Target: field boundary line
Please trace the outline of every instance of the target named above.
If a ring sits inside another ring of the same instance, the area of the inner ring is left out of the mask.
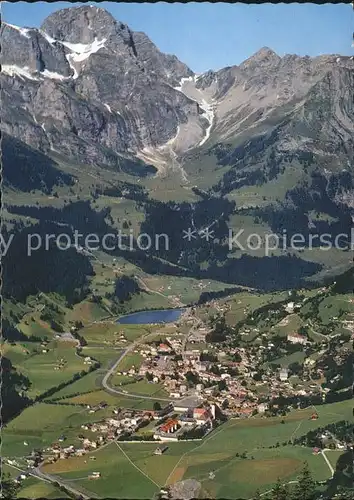
[[[301,420],[298,425],[293,432],[290,437],[290,439],[292,442],[295,438],[296,434],[300,428],[304,420]]]
[[[206,439],[202,441],[202,443],[198,445],[191,450],[185,452],[180,458],[170,473],[165,482],[165,486],[166,486],[170,478],[177,468],[181,462],[188,454],[193,452],[201,447],[208,441],[212,438],[216,436],[222,429],[223,431],[223,425],[225,424],[221,424],[214,434],[213,432],[209,433],[212,434],[206,438]],[[219,428],[222,427],[221,429]]]
[[[135,468],[149,480],[153,483],[160,489],[161,489],[161,485],[160,485],[157,483],[151,478],[141,469],[136,465],[119,445],[117,441],[114,442],[125,457],[133,466]]]
[[[330,470],[331,474],[332,479],[333,478],[335,471],[327,456],[325,452],[329,450],[325,449],[321,451],[321,455],[322,455],[327,465]]]

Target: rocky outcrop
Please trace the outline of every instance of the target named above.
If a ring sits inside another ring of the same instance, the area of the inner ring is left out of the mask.
[[[133,39],[138,59],[143,62],[144,65],[150,65],[154,74],[166,81],[173,86],[177,86],[182,78],[190,77],[194,74],[190,68],[179,60],[176,56],[167,54],[161,53],[146,35],[145,33],[139,32],[135,32],[133,35]]]
[[[102,8],[85,5],[56,11],[45,20],[40,29],[21,28],[2,23],[2,93],[3,105],[2,128],[8,133],[43,151],[54,150],[78,164],[96,164],[120,169],[126,160],[142,159],[160,166],[171,162],[178,166],[178,156],[196,148],[210,149],[216,143],[230,143],[241,145],[250,139],[277,129],[277,150],[288,153],[302,151],[321,155],[330,161],[324,161],[328,168],[339,168],[340,164],[352,168],[353,126],[352,102],[354,65],[353,58],[329,55],[312,58],[293,55],[279,56],[266,46],[241,64],[197,76],[174,56],[162,54],[144,33],[134,32]]]
[[[69,44],[92,44],[96,41],[104,41],[105,48],[109,51],[111,56],[124,58],[135,57],[137,65],[141,68],[148,68],[150,73],[172,84],[177,84],[182,78],[193,75],[192,71],[175,56],[161,53],[153,43],[144,33],[131,31],[127,25],[118,21],[109,13],[100,7],[82,7],[63,9],[52,14],[42,23],[41,30],[49,35],[54,39]]]
[[[284,118],[288,117],[300,107],[305,104],[308,99],[312,100],[315,91],[320,102],[323,96],[319,86],[329,75],[333,75],[333,79],[341,79],[342,81],[337,90],[333,90],[332,98],[337,101],[337,108],[341,99],[340,95],[353,91],[353,80],[348,80],[349,73],[353,74],[354,68],[354,62],[352,57],[342,57],[335,55],[326,55],[313,58],[294,55],[288,55],[280,57],[268,48],[264,48],[238,66],[223,69],[217,72],[208,72],[197,80],[197,87],[205,92],[209,92],[216,101],[216,121],[215,136],[222,140],[226,140],[246,132],[252,134],[252,128],[256,133],[263,129],[278,125]],[[347,113],[348,118],[353,129],[353,120]]]
[[[160,53],[154,44],[143,33],[134,33],[103,9],[88,6],[60,10],[47,18],[39,29],[20,28],[7,25],[3,25],[2,54],[3,73],[2,78],[4,109],[2,128],[7,132],[42,150],[51,149],[68,157],[78,163],[93,163],[117,167],[124,156],[131,158],[146,148],[157,148],[175,137],[179,127],[190,122],[198,124],[200,138],[205,127],[198,104],[171,86],[193,72],[175,57]],[[14,121],[12,109],[15,105],[18,111]]]
[[[2,47],[1,62],[4,73],[9,73],[12,67],[15,72],[17,66],[18,69],[26,68],[29,74],[33,74],[32,78],[37,78],[36,73],[45,71],[59,74],[64,77],[68,77],[73,74],[72,70],[65,56],[66,52],[64,46],[59,43],[51,43],[47,37],[37,29],[21,28],[4,23],[2,23],[0,34]]]

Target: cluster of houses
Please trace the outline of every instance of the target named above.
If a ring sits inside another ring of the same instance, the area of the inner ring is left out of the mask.
[[[263,371],[259,381],[253,378],[257,372],[260,365],[260,354],[275,347],[269,340],[267,346],[261,344],[254,353],[249,349],[239,347],[235,348],[227,348],[225,352],[211,348],[207,352],[196,348],[184,349],[183,336],[168,336],[163,342],[142,345],[136,348],[136,352],[142,356],[143,361],[139,367],[132,367],[128,373],[137,379],[146,378],[153,383],[161,383],[173,402],[179,400],[193,396],[215,404],[221,407],[226,406],[228,415],[238,417],[246,417],[259,413],[264,413],[263,399],[260,400],[258,386],[268,387],[270,397],[276,397],[282,394],[292,394],[297,391],[302,395],[313,392],[311,388],[303,387],[294,388],[289,381],[291,373],[286,366],[276,371],[269,368]],[[306,337],[294,332],[283,339],[292,344],[306,345],[308,341]],[[203,337],[207,330],[205,329],[201,333]],[[314,386],[313,391],[318,387]]]
[[[154,417],[152,412],[124,410],[123,411],[113,410],[113,416],[98,422],[82,424],[81,429],[82,433],[77,435],[75,441],[80,441],[80,446],[70,444],[66,445],[64,444],[68,439],[64,436],[59,436],[57,441],[44,450],[47,462],[51,463],[61,459],[66,459],[73,456],[82,456],[99,448],[108,442],[127,436],[134,434],[138,429],[151,421]]]
[[[76,456],[80,457],[89,454],[89,459],[95,460],[91,453],[110,441],[118,440],[122,441],[126,439],[131,440],[136,434],[138,430],[146,426],[152,422],[152,426],[149,431],[151,435],[150,440],[154,439],[158,441],[176,441],[183,438],[183,434],[188,430],[200,428],[205,429],[205,432],[212,429],[212,423],[215,418],[215,405],[202,407],[199,400],[190,400],[180,407],[175,406],[171,403],[158,410],[113,410],[112,417],[107,417],[97,422],[86,423],[81,425],[81,431],[75,438],[74,443],[80,442],[80,445],[69,443],[70,439],[63,435],[59,436],[56,442],[42,451],[46,462],[50,463]]]
[[[216,417],[216,408],[214,404],[209,405],[211,406],[198,406],[178,407],[177,404],[174,408],[175,411],[182,410],[181,414],[168,419],[156,428],[154,434],[154,439],[162,441],[177,441],[184,438],[183,437],[186,432],[199,429],[205,434],[213,428],[213,422]]]

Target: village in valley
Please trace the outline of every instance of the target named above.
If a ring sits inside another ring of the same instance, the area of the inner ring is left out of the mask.
[[[354,59],[348,35],[350,5],[248,5],[220,2],[155,2],[154,6],[109,2],[72,5],[65,2],[3,2],[1,29],[1,100],[2,198],[0,252],[1,269],[0,416],[0,499],[148,500],[354,500],[354,251]]]
[[[285,455],[295,451],[306,442],[312,456],[320,455],[324,468],[333,476],[334,470],[325,453],[329,451],[344,452],[354,446],[346,432],[337,435],[330,425],[340,418],[341,410],[335,411],[336,405],[345,405],[344,414],[348,414],[347,395],[350,360],[350,344],[353,337],[354,324],[350,298],[342,295],[341,300],[348,304],[348,310],[339,310],[340,321],[324,323],[319,321],[320,305],[331,295],[331,287],[314,291],[294,294],[288,292],[270,301],[252,306],[258,300],[256,296],[235,295],[231,299],[215,300],[206,306],[182,308],[178,319],[171,323],[140,325],[100,322],[87,327],[82,324],[72,325],[70,333],[56,335],[56,342],[72,344],[89,374],[47,397],[39,404],[48,408],[79,409],[80,423],[57,432],[45,446],[31,448],[31,439],[22,439],[24,459],[5,457],[4,463],[23,472],[14,480],[20,485],[25,484],[29,476],[45,477],[75,468],[78,459],[83,468],[82,476],[91,482],[101,481],[105,475],[99,455],[114,444],[127,455],[131,446],[145,446],[150,457],[169,454],[177,446],[201,446],[226,427],[237,425],[252,430],[253,425],[267,425],[267,421],[284,427],[298,421],[296,428],[280,444],[276,434],[265,448],[284,446]],[[90,346],[90,336],[99,328],[109,332],[102,345]],[[43,342],[41,356],[51,356],[51,342]],[[104,351],[109,362],[104,370],[96,355]],[[53,366],[54,370],[65,370],[66,360],[64,356]],[[162,495],[167,495],[173,482],[160,483]],[[249,452],[244,449],[236,455],[246,460]],[[215,472],[211,466],[207,481],[214,481]],[[305,441],[307,433],[317,428],[318,432]],[[241,315],[236,321],[232,320],[235,314]],[[264,448],[258,444],[253,450]]]

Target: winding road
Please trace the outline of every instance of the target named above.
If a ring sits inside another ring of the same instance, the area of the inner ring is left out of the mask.
[[[44,473],[40,470],[41,464],[35,468],[30,471],[16,466],[8,463],[6,463],[7,466],[15,469],[24,474],[27,474],[40,480],[49,483],[53,484],[55,487],[55,483],[56,483],[63,487],[68,491],[74,494],[75,496],[83,498],[84,500],[88,500],[91,498],[100,498],[92,493],[87,494],[80,490],[78,490],[62,480],[62,478],[48,474]]]
[[[141,337],[134,342],[123,351],[119,357],[112,366],[106,373],[102,381],[102,385],[105,390],[110,393],[120,395],[129,398],[168,402],[175,401],[181,401],[186,398],[166,398],[139,394],[129,393],[121,389],[112,388],[108,383],[110,378],[116,371],[118,366],[125,357],[126,356],[133,351],[136,346],[144,342],[147,337],[157,335],[153,332],[151,332]],[[185,348],[186,343],[188,340],[189,334],[186,334],[183,344],[183,351]],[[194,331],[196,326],[195,322],[191,329],[190,333]]]
[[[172,398],[165,398],[129,393],[125,392],[122,390],[112,388],[108,384],[109,379],[115,372],[118,366],[125,357],[128,354],[133,351],[135,347],[145,339],[151,335],[155,335],[155,333],[150,333],[141,337],[136,341],[131,344],[125,351],[123,351],[119,357],[113,365],[107,372],[102,380],[102,384],[105,390],[111,393],[121,395],[129,398],[138,399],[145,399],[157,401],[161,401],[170,402]]]
[[[66,482],[64,482],[62,478],[45,473],[40,470],[40,465],[35,469],[34,469],[32,474],[42,480],[47,481],[53,483],[57,483],[61,486],[75,495],[80,497],[85,500],[89,500],[91,498],[99,498],[98,496],[90,492],[89,494],[85,493],[81,490],[76,489]]]

